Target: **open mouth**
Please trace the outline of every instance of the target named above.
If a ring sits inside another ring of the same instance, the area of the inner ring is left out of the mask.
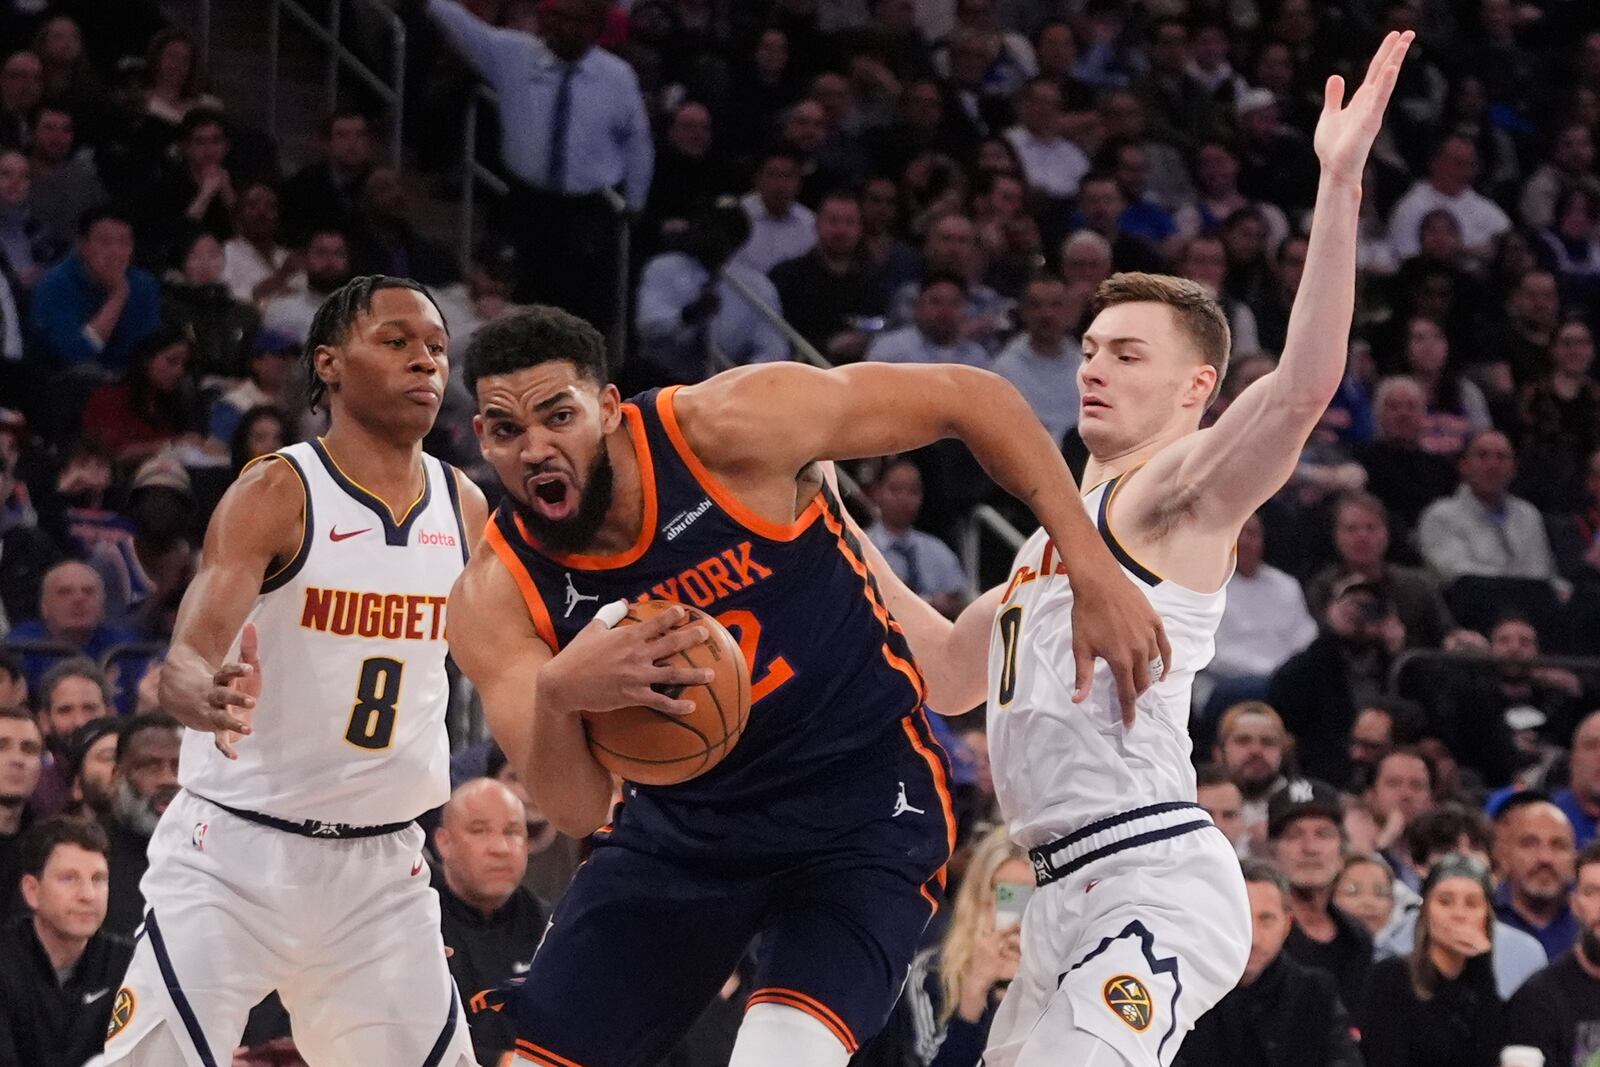
[[[551,521],[559,521],[568,517],[574,511],[577,495],[568,480],[560,474],[547,473],[533,476],[526,481],[530,497],[530,505],[544,518]]]

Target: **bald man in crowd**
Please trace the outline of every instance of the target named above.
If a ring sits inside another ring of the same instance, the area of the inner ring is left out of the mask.
[[[538,902],[521,884],[528,862],[528,831],[526,807],[508,786],[491,778],[475,778],[456,788],[444,809],[433,843],[440,860],[431,883],[440,896],[442,939],[451,951],[449,967],[462,995],[469,1003],[469,1024],[475,1053],[482,1064],[492,1064],[515,1045],[515,1018],[504,1012],[484,1010],[480,993],[526,973],[544,926],[545,914]]]
[[[1511,796],[1500,808],[1495,821],[1494,864],[1501,881],[1494,899],[1495,914],[1502,922],[1533,935],[1543,946],[1549,959],[1556,959],[1576,944],[1580,930],[1569,906],[1569,890],[1573,882],[1576,853],[1573,828],[1565,813],[1545,796],[1532,790]]]

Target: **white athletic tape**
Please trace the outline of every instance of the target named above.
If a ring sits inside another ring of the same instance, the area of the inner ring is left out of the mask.
[[[628,611],[628,601],[620,599],[604,605],[596,612],[594,618],[599,621],[607,628],[612,628],[626,616]]]

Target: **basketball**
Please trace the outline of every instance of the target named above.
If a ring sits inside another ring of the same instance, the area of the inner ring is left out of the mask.
[[[646,785],[673,785],[697,777],[718,764],[735,746],[749,718],[751,683],[747,665],[735,639],[716,619],[691,606],[683,605],[686,615],[675,629],[699,623],[708,630],[707,640],[676,655],[687,665],[712,668],[717,674],[709,684],[685,687],[671,697],[694,702],[695,711],[679,718],[649,707],[637,706],[584,716],[591,750],[600,764],[628,781]],[[634,602],[618,626],[642,623],[677,605],[663,599]]]

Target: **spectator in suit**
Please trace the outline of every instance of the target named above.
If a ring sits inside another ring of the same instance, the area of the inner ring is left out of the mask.
[[[1581,930],[1576,946],[1551,960],[1548,966],[1530,978],[1510,999],[1505,1008],[1504,1042],[1538,1048],[1550,1067],[1591,1063],[1600,1052],[1600,845],[1590,843],[1576,858],[1576,882],[1571,894],[1571,908]]]
[[[1319,617],[1326,612],[1334,587],[1354,574],[1380,586],[1393,605],[1405,629],[1408,648],[1437,648],[1455,627],[1434,580],[1425,570],[1388,562],[1390,543],[1389,513],[1382,500],[1369,493],[1357,491],[1342,495],[1334,510],[1334,543],[1338,559],[1316,575],[1308,585],[1306,599],[1310,610]]]
[[[139,883],[148,867],[147,847],[157,823],[179,791],[178,766],[183,727],[163,712],[147,712],[130,718],[120,731],[117,747],[111,814],[104,827],[109,841],[110,899],[105,925],[109,931],[129,937],[143,920],[144,900]]]
[[[1274,796],[1269,806],[1268,833],[1273,858],[1290,882],[1289,908],[1295,922],[1284,949],[1301,964],[1327,972],[1334,979],[1341,999],[1357,1003],[1372,962],[1372,938],[1361,924],[1332,906],[1333,895],[1343,867],[1342,805],[1338,792],[1326,783],[1307,779],[1293,779]]]
[[[1423,886],[1416,947],[1408,957],[1392,957],[1374,965],[1357,1014],[1363,1057],[1370,1067],[1497,1067],[1502,1044],[1501,1006],[1490,961],[1494,930],[1489,869],[1478,860],[1451,853],[1435,864]]]
[[[16,911],[17,882],[21,872],[21,844],[23,834],[39,817],[30,799],[40,778],[43,766],[43,738],[39,726],[23,708],[0,704],[0,922]]]
[[[954,552],[943,541],[915,527],[923,502],[923,489],[920,469],[909,459],[901,457],[888,460],[871,488],[871,495],[879,510],[878,520],[867,529],[867,535],[885,556],[894,572],[909,588],[947,616],[954,618],[968,599],[970,582]]]
[[[106,836],[95,823],[58,817],[33,827],[25,843],[21,889],[29,914],[7,923],[0,933],[0,1062],[35,1067],[77,1067],[101,1050],[109,1035],[117,1034],[135,1009],[118,985],[134,953],[131,939],[107,930],[103,924],[108,905]]]
[[[1502,805],[1495,820],[1494,863],[1502,881],[1493,898],[1494,909],[1500,920],[1539,939],[1549,959],[1556,959],[1574,945],[1581,930],[1570,909],[1569,891],[1574,875],[1576,848],[1572,825],[1562,810],[1542,795],[1531,790],[1514,795]]]
[[[159,320],[159,290],[154,276],[133,265],[134,249],[133,225],[127,217],[114,210],[97,208],[86,212],[78,226],[78,244],[75,253],[44,274],[36,286],[32,302],[32,324],[44,356],[65,367],[91,366],[107,374],[126,368],[135,346],[157,328]]]
[[[1238,986],[1201,1017],[1178,1051],[1175,1067],[1232,1067],[1243,1062],[1264,1067],[1361,1067],[1361,1060],[1348,1011],[1341,1002],[1332,975],[1299,962],[1283,948],[1293,929],[1291,881],[1276,866],[1262,860],[1245,860],[1244,871],[1253,925],[1251,952]]]
[[[1449,494],[1457,487],[1458,475],[1455,465],[1447,458],[1427,451],[1421,446],[1428,399],[1420,384],[1410,377],[1396,376],[1381,380],[1374,395],[1377,432],[1374,440],[1357,445],[1354,454],[1367,473],[1367,489],[1384,503],[1396,524],[1397,541],[1405,541],[1428,505]]]
[[[357,191],[374,164],[369,121],[365,113],[355,108],[342,108],[333,112],[322,122],[325,159],[305,166],[284,184],[282,192],[282,217],[286,223],[284,237],[287,244],[294,246],[304,242],[315,228],[326,227],[348,232],[355,225]]]
[[[464,999],[474,1006],[477,994],[504,984],[525,971],[546,923],[542,907],[521,884],[528,862],[528,834],[524,806],[509,788],[493,779],[479,778],[458,786],[445,806],[433,843],[440,860],[432,882],[440,897],[442,938],[452,951],[448,965]],[[477,1010],[468,1015],[474,1050],[482,1063],[494,1063],[515,1047],[516,1020],[501,1012]]]

